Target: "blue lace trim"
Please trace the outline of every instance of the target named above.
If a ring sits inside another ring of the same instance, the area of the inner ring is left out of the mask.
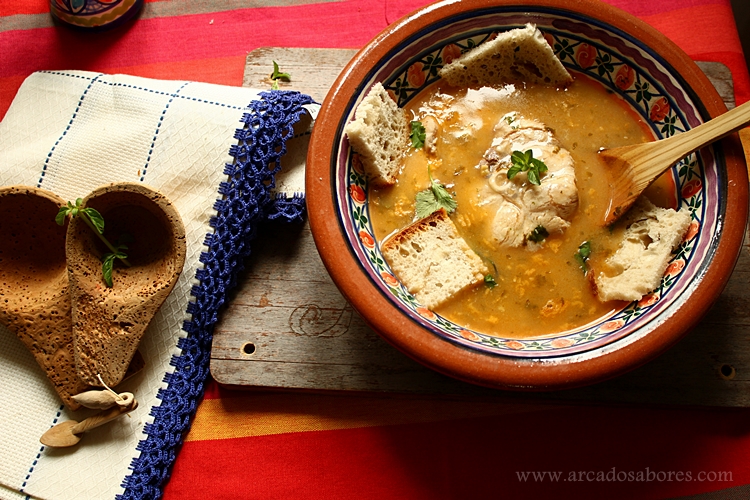
[[[159,391],[160,406],[152,408],[153,422],[144,428],[147,438],[136,445],[141,455],[129,465],[133,472],[122,481],[125,492],[117,500],[160,498],[172,466],[201,399],[208,374],[213,329],[217,321],[220,308],[225,303],[228,291],[236,285],[237,275],[244,267],[244,261],[251,253],[250,243],[254,239],[259,221],[270,219],[293,222],[303,220],[305,207],[303,195],[296,194],[291,198],[271,196],[271,191],[275,186],[275,176],[280,168],[280,160],[286,151],[286,143],[293,135],[293,126],[305,111],[302,105],[314,102],[308,96],[292,91],[274,91],[260,93],[261,99],[249,104],[250,113],[243,114],[244,127],[234,133],[239,143],[231,147],[229,153],[235,160],[224,168],[229,180],[220,184],[218,191],[221,196],[214,205],[218,213],[210,222],[214,232],[207,234],[205,241],[208,251],[201,254],[200,261],[205,266],[195,273],[200,284],[193,287],[191,293],[195,300],[188,304],[187,311],[193,317],[182,326],[188,335],[178,343],[181,353],[170,361],[175,371],[165,377],[166,388]]]

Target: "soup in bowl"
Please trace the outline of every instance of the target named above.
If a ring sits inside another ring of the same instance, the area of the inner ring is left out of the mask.
[[[706,148],[676,164],[648,193],[654,203],[689,214],[689,225],[656,288],[634,301],[598,301],[584,272],[589,254],[580,251],[586,241],[608,241],[608,230],[580,213],[607,202],[606,168],[597,162],[596,149],[667,137],[694,127],[726,110],[717,93],[696,65],[675,45],[636,18],[599,2],[580,2],[574,7],[552,0],[517,5],[503,0],[489,6],[481,1],[435,3],[395,23],[362,49],[342,72],[324,102],[314,128],[307,165],[307,196],[311,229],[322,258],[336,285],[369,325],[395,347],[424,364],[450,376],[491,387],[540,390],[578,386],[613,377],[652,359],[682,337],[718,296],[731,273],[743,239],[747,216],[747,171],[735,137]],[[507,31],[530,24],[535,24],[574,81],[569,87],[546,89],[521,82],[512,90],[502,87],[484,92],[499,98],[474,96],[478,121],[489,123],[472,134],[475,147],[454,147],[445,159],[430,164],[421,152],[409,152],[402,163],[398,187],[377,187],[368,179],[344,129],[374,84],[381,84],[396,104],[419,122],[421,109],[449,86],[441,81],[440,69],[464,53]],[[577,211],[564,238],[551,237],[542,248],[482,248],[481,212],[470,211],[472,186],[460,188],[453,165],[479,165],[497,123],[510,113],[521,113],[545,121],[576,160]],[[429,308],[401,281],[382,252],[389,235],[414,219],[412,200],[434,176],[426,164],[450,167],[433,172],[458,200],[459,208],[450,216],[463,237],[485,262],[487,282],[463,290],[444,304]],[[567,313],[547,314],[546,305],[564,302]],[[558,283],[550,296],[543,295],[546,279]],[[519,95],[517,102],[495,94],[506,91]]]

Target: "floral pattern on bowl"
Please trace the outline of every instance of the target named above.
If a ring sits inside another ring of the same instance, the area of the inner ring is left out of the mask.
[[[379,249],[369,220],[366,182],[361,166],[342,134],[337,159],[343,166],[336,180],[339,208],[347,236],[371,280],[414,321],[452,342],[485,352],[516,357],[555,357],[580,353],[612,343],[665,318],[684,301],[693,280],[704,272],[715,243],[713,236],[719,220],[721,174],[720,159],[708,148],[690,156],[671,169],[681,210],[690,210],[692,221],[688,234],[671,261],[658,289],[643,298],[608,316],[578,328],[543,338],[525,339],[505,338],[468,330],[423,307],[392,274]],[[380,80],[401,107],[438,79],[438,71],[443,65],[502,31],[519,27],[530,21],[537,25],[563,63],[573,74],[580,73],[592,78],[617,94],[648,123],[657,138],[669,137],[702,123],[700,104],[681,83],[679,75],[639,41],[602,23],[579,19],[574,15],[547,8],[529,8],[523,15],[506,8],[486,8],[486,15],[448,19],[404,42],[386,63],[373,69],[365,88]],[[348,119],[352,119],[357,102],[351,102]],[[413,46],[424,47],[417,54],[411,52]]]

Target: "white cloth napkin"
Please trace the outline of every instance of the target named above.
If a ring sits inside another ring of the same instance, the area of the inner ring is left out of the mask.
[[[188,305],[204,264],[200,261],[206,235],[214,232],[209,219],[215,215],[220,183],[228,180],[225,166],[236,161],[229,151],[238,144],[237,132],[251,102],[263,99],[258,90],[179,81],[161,81],[122,75],[110,75],[73,71],[33,73],[23,84],[0,126],[0,185],[24,185],[45,188],[70,201],[83,196],[102,184],[114,181],[142,182],[160,191],[172,201],[183,218],[187,236],[187,258],[183,272],[174,289],[150,325],[139,346],[147,364],[143,372],[122,384],[121,389],[133,392],[141,405],[132,414],[86,433],[78,446],[62,450],[43,447],[38,438],[58,421],[85,418],[87,410],[67,411],[33,358],[13,333],[0,326],[0,498],[103,499],[124,495],[133,462],[141,455],[142,444],[152,438],[149,426],[163,401],[160,393],[169,387],[174,358],[184,355],[180,339],[187,336],[183,323],[191,320]],[[289,155],[298,163],[283,166],[293,172],[283,178],[284,190],[302,192],[304,154]],[[304,149],[304,142],[287,146]]]

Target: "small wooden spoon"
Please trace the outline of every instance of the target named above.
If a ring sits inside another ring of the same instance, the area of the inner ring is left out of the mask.
[[[599,151],[599,155],[609,168],[611,190],[612,196],[604,217],[604,225],[610,225],[628,210],[638,197],[655,179],[681,159],[701,148],[714,142],[750,124],[750,102],[741,105],[695,128],[662,140]]]
[[[81,440],[82,434],[86,431],[103,425],[115,419],[120,416],[135,410],[138,406],[137,402],[134,398],[132,404],[125,406],[116,405],[80,422],[73,420],[64,421],[54,426],[45,432],[40,438],[40,442],[46,446],[57,448],[74,446]]]

